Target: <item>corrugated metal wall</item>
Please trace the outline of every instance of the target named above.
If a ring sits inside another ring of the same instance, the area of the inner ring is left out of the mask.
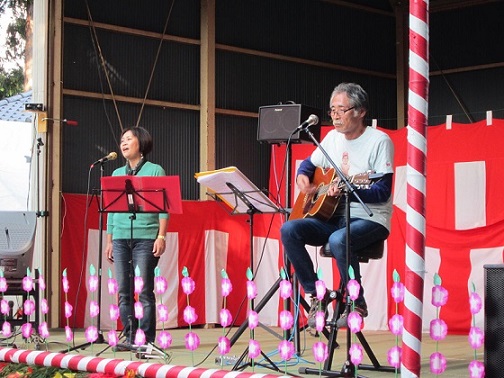
[[[333,87],[341,81],[356,81],[363,85],[370,95],[370,118],[377,118],[380,126],[390,128],[396,127],[396,82],[394,78],[396,59],[395,21],[392,14],[373,13],[313,0],[278,1],[260,0],[249,2],[230,0],[216,0],[216,43],[232,48],[218,48],[216,55],[216,106],[223,109],[256,113],[260,106],[292,101],[325,110]],[[86,24],[80,25],[75,19],[88,21],[86,2],[70,0],[65,2],[64,56],[64,89],[89,92],[96,98],[65,94],[64,99],[64,118],[79,120],[79,127],[65,127],[63,138],[63,192],[86,193],[89,163],[117,148],[120,126],[116,111],[111,101],[100,101],[100,93],[111,93],[97,57],[97,43],[101,49],[110,74],[111,85],[115,95],[141,100],[145,94],[159,41],[149,36],[134,35],[120,30],[96,29],[96,37]],[[200,0],[175,1],[168,25],[167,34],[194,40],[187,42],[164,41],[148,99],[197,106],[200,100],[200,54],[198,41],[200,32]],[[199,169],[199,112],[193,110],[145,106],[140,124],[152,131],[156,143],[150,160],[160,163],[169,174],[180,175],[183,199],[198,199],[199,187],[193,176]],[[270,145],[257,142],[257,119],[244,116],[227,116],[216,114],[216,168],[237,165],[259,188],[268,187]],[[502,108],[502,67],[491,70],[453,74],[448,77],[453,87],[447,90],[446,77],[438,75],[431,78],[430,115],[459,113],[459,104],[454,100],[453,91],[460,93],[468,106],[475,109]],[[472,32],[462,34],[468,40],[455,43],[458,33],[444,34],[449,22],[464,23],[475,7],[453,12],[442,12],[431,17],[432,37],[438,36],[440,42],[432,42],[432,53],[443,69],[457,67],[458,57],[478,44],[488,43],[488,29],[502,39],[504,34],[497,18],[503,9],[502,2],[477,8],[481,19],[490,20],[491,28],[484,25],[463,25]],[[152,32],[162,33],[171,2],[159,0],[140,1],[89,0],[90,13],[94,22]],[[118,102],[118,113],[125,127],[136,123],[140,110],[139,104]],[[476,60],[462,59],[460,65],[504,61],[502,50],[496,44],[487,59],[478,45]],[[280,55],[287,59],[279,59],[258,54],[233,51],[233,47]],[[105,175],[124,162],[119,159],[106,165]],[[91,172],[91,187],[98,187],[98,172]],[[330,65],[349,66],[355,70],[337,69]],[[430,124],[442,123],[434,116],[429,119]],[[307,64],[299,59],[328,64]],[[493,17],[484,18],[485,11]]]

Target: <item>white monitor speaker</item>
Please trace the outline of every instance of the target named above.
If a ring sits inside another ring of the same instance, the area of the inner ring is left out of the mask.
[[[4,277],[17,279],[26,276],[27,268],[33,270],[32,266],[33,262],[34,243],[36,228],[37,217],[35,212],[11,211],[0,211],[0,269],[3,271]]]

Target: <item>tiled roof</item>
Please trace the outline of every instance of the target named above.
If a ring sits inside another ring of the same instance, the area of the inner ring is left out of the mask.
[[[32,112],[25,111],[25,104],[30,102],[32,97],[32,90],[24,93],[0,100],[0,120],[8,121],[21,122],[32,122],[34,115]]]

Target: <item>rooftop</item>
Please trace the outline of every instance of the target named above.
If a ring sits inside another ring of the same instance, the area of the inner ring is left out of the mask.
[[[32,122],[34,117],[33,113],[25,111],[25,104],[31,102],[32,94],[32,90],[24,93],[0,100],[0,120],[6,121],[19,122]]]

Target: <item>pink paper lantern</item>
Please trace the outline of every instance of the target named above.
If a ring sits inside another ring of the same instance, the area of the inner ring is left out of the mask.
[[[247,293],[247,297],[250,301],[251,300],[257,297],[258,291],[257,292],[257,287],[254,281],[248,280],[246,283]]]
[[[438,352],[436,352],[431,354],[430,359],[430,369],[431,373],[436,374],[441,374],[446,370],[447,362],[445,357],[442,353]]]
[[[404,320],[403,316],[399,314],[394,314],[390,319],[388,323],[389,328],[392,333],[393,334],[397,336],[402,335],[404,326]]]
[[[231,324],[233,319],[232,318],[231,312],[227,309],[221,309],[219,313],[220,323],[221,326],[225,328],[226,327],[227,327]]]
[[[7,321],[5,321],[2,326],[2,336],[6,338],[9,338],[12,334],[12,329],[11,324]]]
[[[3,292],[7,291],[8,287],[7,281],[5,277],[1,276],[0,277],[0,292]]]
[[[136,294],[140,294],[142,291],[144,286],[144,282],[142,277],[140,276],[135,276],[134,279],[134,293]]]
[[[65,316],[66,318],[70,318],[72,316],[73,308],[73,307],[69,302],[65,301],[64,306]]]
[[[287,340],[283,340],[279,342],[278,350],[279,354],[282,360],[283,361],[287,361],[291,359],[295,352],[295,348],[293,342]]]
[[[96,292],[98,288],[98,277],[95,275],[91,275],[88,280],[89,290],[91,292]]]
[[[33,332],[32,324],[30,323],[25,323],[21,326],[21,330],[23,338],[27,339],[30,338]]]
[[[318,332],[322,332],[322,331],[324,328],[326,323],[325,320],[325,312],[323,311],[317,311],[315,315],[315,328]]]
[[[355,334],[355,333],[360,332],[362,328],[363,320],[360,314],[356,311],[352,311],[348,314],[347,323],[347,324],[351,332]]]
[[[479,327],[473,326],[470,328],[468,340],[469,338],[469,343],[472,349],[479,349],[484,343],[484,333]]]
[[[29,292],[33,289],[33,279],[29,276],[25,276],[22,280],[22,286],[24,291]]]
[[[98,332],[96,327],[94,326],[90,326],[86,328],[85,333],[85,337],[87,341],[87,342],[92,343],[98,339]]]
[[[169,311],[167,306],[163,304],[158,304],[157,306],[158,320],[162,322],[167,322],[169,319]]]
[[[138,301],[134,303],[134,315],[136,319],[142,319],[144,316],[144,309],[142,303],[139,301]]]
[[[218,352],[220,355],[224,355],[228,353],[229,353],[231,346],[230,341],[227,337],[223,336],[222,336],[218,338]]]
[[[472,378],[481,378],[485,377],[485,368],[483,363],[479,361],[475,360],[471,361],[468,367],[469,373],[469,377]]]
[[[438,318],[436,319],[431,320],[430,325],[430,336],[433,340],[438,341],[442,340],[447,336],[448,328],[446,322],[443,320]]]
[[[112,321],[116,321],[119,319],[120,315],[120,313],[118,305],[114,304],[110,304],[109,309],[109,314],[110,318]]]
[[[280,281],[280,288],[279,286],[280,293],[280,297],[285,300],[286,299],[290,298],[292,294],[292,285],[290,281],[285,279]]]
[[[395,347],[390,348],[387,354],[387,360],[389,364],[390,365],[396,369],[400,367],[402,358],[402,351],[401,347],[397,346],[393,346]]]
[[[470,295],[469,299],[471,315],[472,314],[474,315],[480,312],[482,308],[482,302],[481,298],[476,292],[472,292]]]
[[[314,357],[315,361],[319,362],[320,363],[324,361],[328,358],[328,350],[327,346],[324,342],[320,341],[317,342],[312,345],[312,350]]]
[[[353,343],[355,344],[352,344],[349,350],[350,359],[353,364],[357,366],[358,365],[362,362],[363,358],[363,349],[361,345],[357,343]]]
[[[119,343],[119,339],[116,331],[114,330],[110,330],[107,334],[108,343],[111,347],[115,347]]]
[[[166,292],[168,286],[168,282],[166,278],[162,276],[156,276],[154,281],[155,287],[155,293],[159,295],[161,295]]]
[[[395,303],[399,303],[403,301],[404,300],[405,292],[405,287],[403,283],[399,282],[394,282],[391,288],[391,295]]]
[[[73,333],[72,329],[68,326],[65,326],[65,338],[67,342],[71,342],[73,339]]]
[[[41,338],[47,339],[50,335],[48,327],[47,322],[43,322],[39,325],[38,329],[39,335],[43,337]]]
[[[287,330],[291,329],[294,323],[293,315],[292,315],[290,311],[284,310],[282,310],[279,315],[279,320],[280,326],[282,330]]]
[[[186,323],[191,324],[192,324],[197,320],[198,316],[197,316],[195,308],[191,307],[193,306],[187,305],[183,312],[183,318]]]
[[[158,333],[157,340],[158,344],[164,349],[169,348],[171,345],[173,340],[171,335],[168,331],[164,331],[164,330]]]
[[[350,299],[354,301],[358,298],[360,290],[360,285],[357,280],[353,279],[350,279],[347,284],[347,292]]]
[[[187,295],[189,295],[193,293],[195,289],[195,284],[194,280],[190,277],[183,277],[181,281],[181,284],[183,292]]]
[[[251,339],[250,341],[249,339],[248,354],[249,358],[254,359],[258,357],[260,355],[261,351],[260,345],[258,341],[253,339]]]
[[[33,300],[29,299],[23,303],[23,307],[24,313],[25,315],[29,316],[34,313],[35,308],[35,304]]]
[[[46,298],[43,298],[40,305],[41,311],[43,314],[47,314],[49,311],[49,307],[48,302]]]
[[[259,317],[257,312],[250,310],[248,314],[248,319],[249,327],[250,329],[254,329],[258,326],[259,322]]]
[[[68,293],[69,289],[69,282],[67,276],[63,276],[62,281],[63,291],[66,293]]]
[[[109,295],[114,295],[118,293],[118,283],[116,279],[112,278],[108,278],[107,283],[108,291]]]
[[[231,282],[229,278],[222,278],[221,283],[221,292],[223,297],[227,297],[232,291],[233,287]]]
[[[139,346],[141,346],[145,344],[146,342],[146,337],[144,332],[142,329],[138,328],[136,331],[134,341],[134,345]]]
[[[97,301],[92,300],[91,302],[90,300],[90,317],[92,318],[96,317],[100,313],[100,309]]]
[[[188,332],[185,336],[185,346],[187,350],[193,351],[197,349],[199,347],[200,343],[200,339],[198,335],[196,333],[192,332]]]
[[[10,307],[7,300],[6,299],[2,299],[0,302],[0,312],[5,315],[8,315],[10,311]]]
[[[46,289],[46,285],[44,277],[42,274],[40,274],[38,279],[39,287],[40,290],[43,291]]]
[[[326,286],[324,281],[322,280],[318,280],[315,282],[316,296],[318,300],[323,300],[325,296],[326,292]]]
[[[432,289],[432,298],[431,302],[433,306],[438,307],[444,306],[447,302],[448,298],[448,290],[443,287],[440,285],[434,285]]]

